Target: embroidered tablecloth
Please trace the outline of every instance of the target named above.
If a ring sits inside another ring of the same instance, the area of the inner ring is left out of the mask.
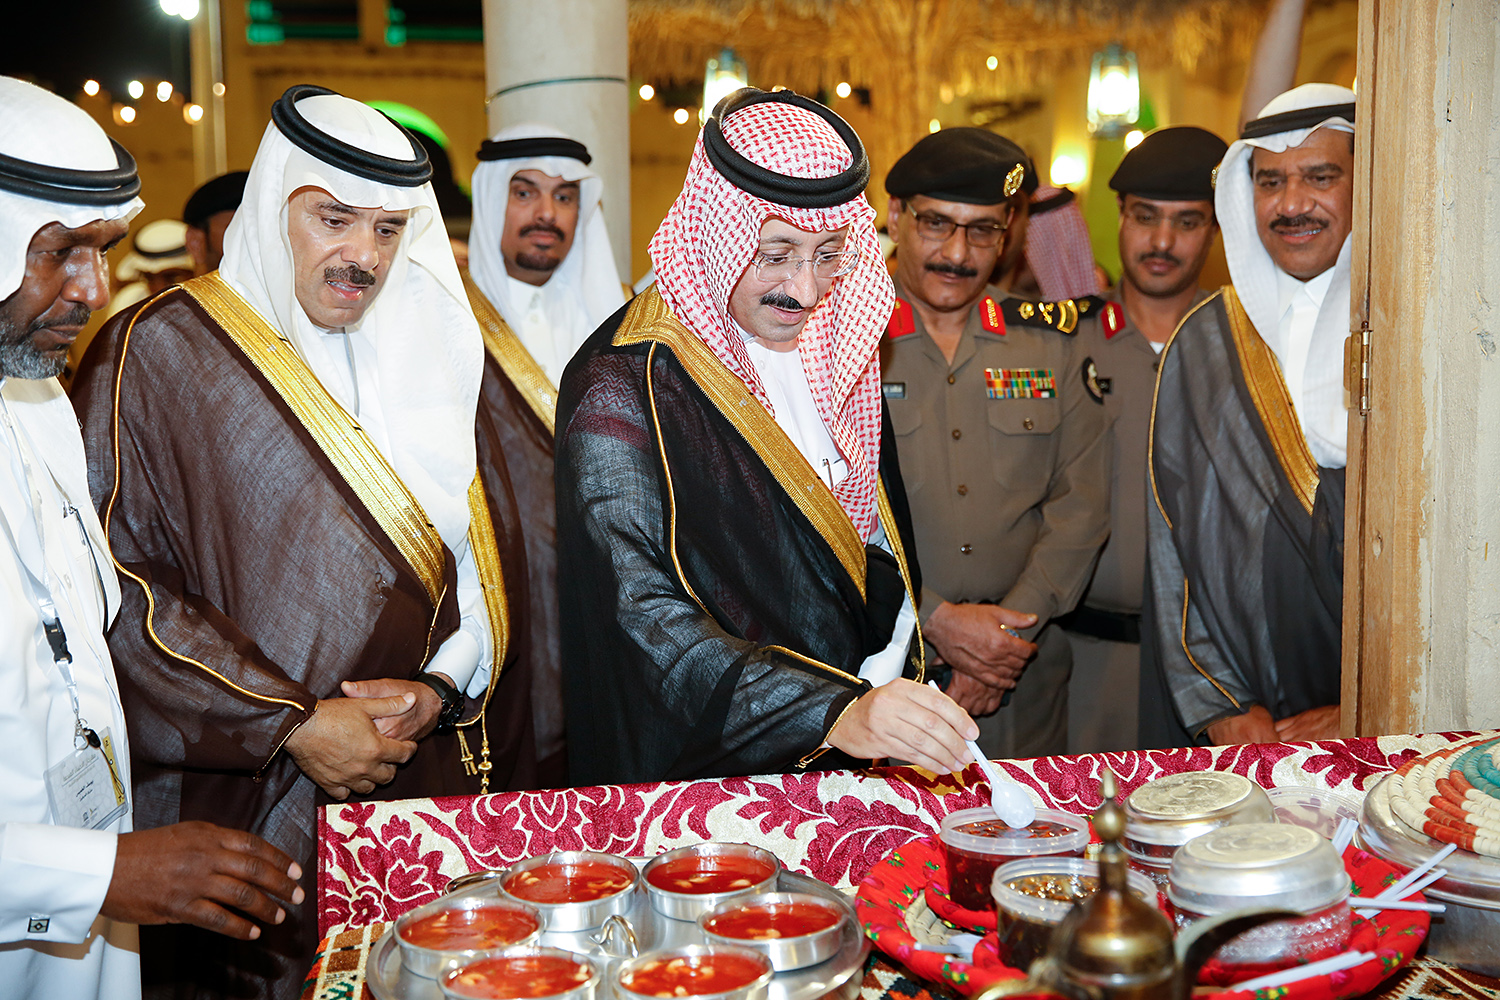
[[[936,776],[908,767],[597,787],[375,803],[344,803],[326,807],[319,818],[319,925],[331,950],[308,981],[308,996],[357,997],[363,992],[362,955],[372,937],[364,930],[438,897],[449,878],[476,870],[505,867],[525,857],[553,850],[594,850],[639,857],[706,840],[747,841],[774,851],[786,866],[849,892],[876,862],[892,850],[935,830],[946,813],[986,802],[988,795],[976,766],[962,773]],[[1304,786],[1332,789],[1359,801],[1373,782],[1409,759],[1471,734],[1448,734],[1114,753],[997,762],[1003,771],[1029,789],[1040,805],[1084,815],[1100,805],[1098,777],[1106,765],[1116,773],[1125,794],[1162,775],[1201,770],[1234,771],[1265,787]],[[865,982],[866,996],[909,995],[918,988],[882,959],[876,959]],[[1421,983],[1438,983],[1443,970],[1437,969]]]

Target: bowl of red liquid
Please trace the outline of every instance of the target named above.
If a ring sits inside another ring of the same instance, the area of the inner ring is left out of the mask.
[[[656,911],[673,919],[692,920],[737,896],[773,891],[782,865],[773,853],[751,845],[708,842],[666,852],[652,859],[643,870],[648,896]]]
[[[561,949],[534,945],[511,948],[481,957],[444,974],[438,982],[443,995],[451,1000],[587,1000],[593,997],[599,980],[598,967],[586,956]]]
[[[501,890],[505,896],[535,908],[540,913],[546,931],[576,931],[599,926],[612,915],[627,913],[632,905],[633,892],[639,884],[640,876],[635,866],[626,859],[601,852],[565,851],[532,857],[517,863],[501,879]]]
[[[490,895],[446,896],[408,912],[396,920],[395,934],[405,967],[418,976],[434,978],[487,952],[535,941],[542,929],[541,917],[534,908]]]
[[[837,953],[842,941],[845,913],[834,903],[809,893],[764,893],[731,899],[697,918],[708,942],[746,947],[766,955],[777,973],[822,963]]]
[[[765,997],[773,972],[769,959],[758,952],[742,947],[715,944],[686,946],[649,953],[621,963],[612,977],[617,993],[622,998],[642,997],[667,998],[693,997],[702,1000],[758,1000]]]
[[[958,905],[971,910],[984,911],[992,908],[991,883],[995,869],[1000,865],[1014,861],[1045,857],[1081,857],[1089,839],[1088,824],[1085,818],[1055,810],[1037,808],[1036,819],[1026,828],[1012,829],[987,806],[957,811],[944,817],[939,836],[944,846],[950,898]]]

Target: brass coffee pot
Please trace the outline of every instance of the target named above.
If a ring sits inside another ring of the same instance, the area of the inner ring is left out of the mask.
[[[1093,816],[1094,827],[1103,842],[1099,857],[1099,888],[1093,896],[1077,904],[1053,930],[1046,953],[1033,962],[1026,978],[997,984],[979,993],[974,1000],[992,1000],[1016,994],[1052,993],[1078,1000],[1190,1000],[1199,969],[1226,940],[1263,923],[1297,915],[1288,911],[1272,909],[1242,910],[1198,921],[1174,936],[1172,923],[1156,907],[1129,891],[1127,857],[1120,842],[1125,830],[1125,811],[1117,800],[1118,782],[1107,767],[1101,779],[1102,804]]]

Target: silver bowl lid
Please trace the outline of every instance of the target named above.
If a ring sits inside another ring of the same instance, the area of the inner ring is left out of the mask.
[[[1177,846],[1220,827],[1241,823],[1270,823],[1273,817],[1270,801],[1263,789],[1243,776],[1229,772],[1205,771],[1180,773],[1159,778],[1135,790],[1125,801],[1126,818],[1125,846],[1130,849],[1132,843]]]
[[[1352,885],[1341,859],[1330,842],[1307,828],[1273,823],[1251,823],[1223,827],[1188,842],[1175,855],[1170,868],[1168,895],[1173,904],[1200,914],[1214,914],[1252,906],[1278,907],[1311,914],[1347,899]]]

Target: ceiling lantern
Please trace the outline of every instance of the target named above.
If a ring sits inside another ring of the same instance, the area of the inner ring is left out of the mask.
[[[1140,91],[1136,56],[1118,43],[1112,43],[1103,50],[1093,55],[1087,101],[1087,114],[1089,131],[1095,138],[1106,139],[1121,138],[1135,126],[1140,114]]]

